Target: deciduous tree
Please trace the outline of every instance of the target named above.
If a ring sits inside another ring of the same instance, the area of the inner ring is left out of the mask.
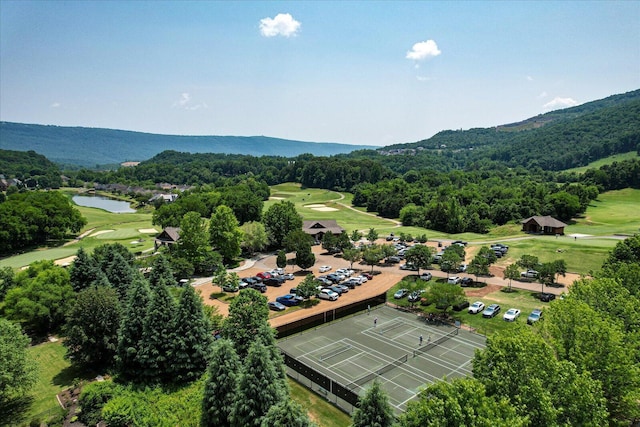
[[[270,240],[271,245],[275,247],[284,247],[284,238],[292,231],[301,229],[303,223],[302,218],[297,212],[293,203],[289,201],[281,201],[269,207],[263,216],[262,220]]]
[[[29,338],[23,334],[21,329],[18,325],[0,317],[0,407],[9,399],[16,396],[21,396],[27,393],[36,381],[37,377],[37,367],[34,361],[29,357],[28,349],[30,342]]]
[[[359,400],[359,405],[355,410],[352,417],[353,427],[391,427],[394,422],[394,417],[393,410],[388,400],[388,397],[382,389],[378,380],[374,380],[373,384],[366,390],[364,395]]]
[[[67,348],[66,356],[74,364],[85,368],[98,369],[112,366],[118,343],[118,330],[121,320],[121,310],[119,298],[115,289],[104,287],[89,287],[79,293],[73,306],[69,312],[64,330],[65,339],[62,344]]]
[[[254,252],[263,250],[269,244],[269,239],[265,227],[262,223],[253,221],[243,224],[240,228],[243,233],[243,240],[241,245],[249,254],[253,254]]]
[[[412,265],[418,268],[418,276],[421,269],[428,269],[431,265],[433,261],[433,253],[431,248],[425,245],[419,244],[412,247],[405,252],[405,258],[407,263]]]
[[[221,205],[216,208],[211,217],[209,224],[209,228],[210,242],[213,249],[218,251],[222,257],[225,265],[232,263],[234,259],[240,255],[241,251],[241,244],[243,240],[243,234],[239,227],[238,221],[232,209],[224,205]]]
[[[255,340],[255,335],[260,329],[261,325],[266,324],[268,320],[269,310],[267,304],[267,299],[257,291],[253,289],[245,289],[229,304],[229,315],[225,320],[223,326],[223,336],[230,339],[234,344],[236,351],[241,359],[246,357],[250,343]]]

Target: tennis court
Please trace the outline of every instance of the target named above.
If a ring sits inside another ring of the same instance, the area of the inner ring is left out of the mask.
[[[471,363],[475,350],[485,347],[485,337],[450,326],[435,326],[424,323],[414,314],[404,312],[383,305],[371,311],[344,318],[278,341],[278,345],[288,355],[357,394],[361,396],[374,379],[378,378],[397,413],[403,412],[408,401],[412,400],[423,387],[446,377],[450,379],[471,375]]]

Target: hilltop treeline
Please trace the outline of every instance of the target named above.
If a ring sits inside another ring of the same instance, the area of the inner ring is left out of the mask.
[[[21,182],[21,186],[45,188],[59,188],[62,184],[60,168],[44,156],[33,151],[20,151],[0,150],[0,175],[4,175],[5,179],[15,178]]]

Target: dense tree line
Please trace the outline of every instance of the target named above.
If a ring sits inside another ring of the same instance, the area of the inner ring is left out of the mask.
[[[6,179],[15,178],[22,182],[20,187],[37,188],[59,188],[62,184],[60,167],[46,158],[46,157],[31,150],[25,152],[0,149],[0,175],[3,175]]]
[[[27,191],[9,195],[0,205],[0,253],[10,253],[33,246],[44,244],[51,240],[61,240],[70,233],[77,233],[86,224],[86,220],[82,217],[79,211],[75,209],[68,198],[58,191]]]

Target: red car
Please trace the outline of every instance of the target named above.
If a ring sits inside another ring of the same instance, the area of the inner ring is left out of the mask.
[[[256,276],[263,280],[268,279],[269,279],[273,276],[270,273],[266,272],[261,272],[256,275]]]
[[[369,273],[365,272],[361,273],[361,275],[365,277],[369,280],[373,279],[373,275]]]

